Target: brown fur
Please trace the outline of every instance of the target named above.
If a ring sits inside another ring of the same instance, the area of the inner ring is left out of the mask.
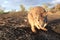
[[[35,27],[38,29],[42,29],[42,30],[46,31],[48,30],[44,27],[47,25],[44,21],[46,19],[44,18],[46,15],[47,14],[45,10],[43,10],[45,9],[39,6],[36,7],[33,8],[32,7],[28,13],[28,19],[29,23],[31,26],[31,28],[32,32],[36,32]],[[43,24],[44,24],[44,25],[43,26]]]

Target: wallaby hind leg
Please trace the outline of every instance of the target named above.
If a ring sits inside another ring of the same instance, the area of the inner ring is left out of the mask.
[[[39,23],[35,23],[36,28],[39,29],[40,29],[39,25],[37,24]]]
[[[45,31],[46,31],[48,30],[44,27],[41,27],[39,28]]]
[[[31,28],[32,32],[36,32],[34,25],[31,25]]]
[[[41,29],[40,28],[37,24],[36,27],[37,29]]]

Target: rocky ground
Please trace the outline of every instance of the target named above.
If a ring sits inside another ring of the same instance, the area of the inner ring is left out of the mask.
[[[48,30],[49,31],[37,30],[36,28],[37,32],[35,33],[33,33],[30,28],[28,24],[25,20],[27,18],[19,17],[11,16],[4,14],[5,15],[0,15],[0,40],[60,40],[60,19],[58,20],[51,21],[46,27]]]

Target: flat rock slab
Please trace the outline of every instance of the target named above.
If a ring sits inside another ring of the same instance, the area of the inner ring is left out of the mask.
[[[20,27],[22,28],[18,27],[16,28],[12,27],[2,26],[0,26],[0,40],[60,40],[60,34],[53,32],[55,31],[50,30],[46,31],[39,30],[38,29],[36,33],[33,33],[29,27]]]

